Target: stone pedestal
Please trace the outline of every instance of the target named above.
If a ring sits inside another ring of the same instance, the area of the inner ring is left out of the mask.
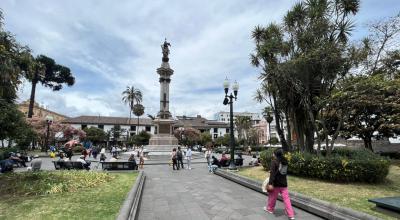
[[[178,140],[173,134],[173,129],[172,125],[174,124],[174,120],[170,119],[160,119],[158,118],[153,121],[154,125],[155,123],[157,133],[150,138],[149,143],[150,146],[158,145],[159,146],[177,146],[178,144]]]

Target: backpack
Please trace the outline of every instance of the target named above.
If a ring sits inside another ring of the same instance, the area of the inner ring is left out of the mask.
[[[281,175],[286,175],[287,174],[287,170],[288,166],[286,165],[281,164],[283,163],[279,163],[279,167],[278,170]]]
[[[178,159],[182,159],[183,157],[182,151],[178,151],[177,153],[177,157]]]

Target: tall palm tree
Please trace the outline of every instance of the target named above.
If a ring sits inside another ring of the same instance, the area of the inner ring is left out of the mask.
[[[126,90],[122,92],[123,97],[122,100],[124,103],[129,105],[130,112],[129,123],[130,124],[131,119],[131,115],[133,111],[133,108],[135,104],[140,104],[142,101],[142,92],[138,89],[134,88],[134,86],[129,87],[128,85],[126,89]]]

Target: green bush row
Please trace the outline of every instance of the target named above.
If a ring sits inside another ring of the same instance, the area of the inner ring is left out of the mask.
[[[285,155],[289,162],[289,167],[288,172],[292,175],[325,180],[336,182],[363,182],[374,183],[383,181],[388,174],[389,170],[390,162],[386,159],[367,150],[360,150],[340,149],[334,151],[330,157],[320,156],[313,154],[298,152],[292,152]],[[260,156],[263,167],[268,170],[274,149],[268,149],[270,150],[263,151]]]

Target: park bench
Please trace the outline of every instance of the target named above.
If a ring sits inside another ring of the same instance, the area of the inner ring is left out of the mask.
[[[368,201],[376,204],[376,206],[384,209],[388,209],[395,212],[400,213],[400,197],[386,197],[384,198],[379,198],[369,199]]]
[[[125,161],[116,161],[114,162],[102,162],[102,169],[105,170],[137,170],[138,168],[137,164],[133,162]]]
[[[65,169],[84,169],[83,164],[81,162],[75,161],[52,161],[54,165],[56,170]]]

